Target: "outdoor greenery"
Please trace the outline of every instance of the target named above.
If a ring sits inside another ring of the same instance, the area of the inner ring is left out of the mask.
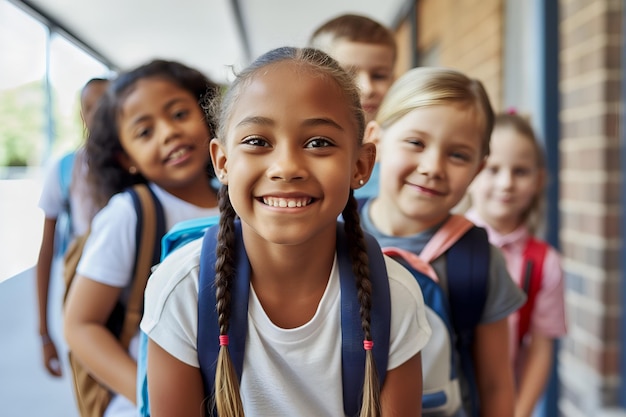
[[[62,116],[53,90],[53,130],[52,140],[48,138],[48,123],[45,102],[45,92],[42,81],[36,81],[12,89],[0,91],[0,166],[37,166],[43,164],[51,156],[57,156],[76,147],[81,142],[82,134],[82,123],[79,115],[78,100],[74,100],[77,104],[70,117]]]

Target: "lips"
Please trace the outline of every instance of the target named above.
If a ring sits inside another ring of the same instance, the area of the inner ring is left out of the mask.
[[[441,196],[445,195],[445,193],[434,189],[418,185],[414,185],[421,193],[434,196]]]

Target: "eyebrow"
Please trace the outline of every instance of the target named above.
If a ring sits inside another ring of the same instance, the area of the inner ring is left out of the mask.
[[[320,117],[318,118],[313,118],[307,119],[301,124],[305,127],[325,126],[329,126],[339,130],[344,131],[343,127],[333,120],[329,118]],[[258,116],[253,116],[245,118],[237,124],[237,127],[252,125],[274,126],[275,122],[269,118]]]
[[[170,100],[162,107],[168,111],[169,111],[172,107],[181,102],[185,102],[186,100],[185,98],[181,97],[175,97]],[[133,126],[151,118],[151,116],[144,114],[143,114],[138,117],[132,120],[129,124],[129,126]]]

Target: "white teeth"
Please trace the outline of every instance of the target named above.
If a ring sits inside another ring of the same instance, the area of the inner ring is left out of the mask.
[[[175,159],[180,157],[187,153],[187,149],[185,148],[183,148],[176,151],[171,154],[169,159]]]
[[[287,208],[304,207],[309,203],[309,199],[305,198],[290,199],[284,198],[268,197],[264,197],[263,200],[264,204],[274,207]]]

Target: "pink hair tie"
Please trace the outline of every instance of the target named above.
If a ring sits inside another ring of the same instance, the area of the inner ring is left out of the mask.
[[[372,350],[374,343],[373,341],[368,340],[364,340],[363,343],[364,348],[366,351],[371,350]]]
[[[228,335],[220,335],[219,338],[219,345],[222,346],[228,346],[229,342],[229,338]]]
[[[507,114],[512,115],[516,115],[517,113],[517,109],[514,107],[509,107],[506,112]]]

